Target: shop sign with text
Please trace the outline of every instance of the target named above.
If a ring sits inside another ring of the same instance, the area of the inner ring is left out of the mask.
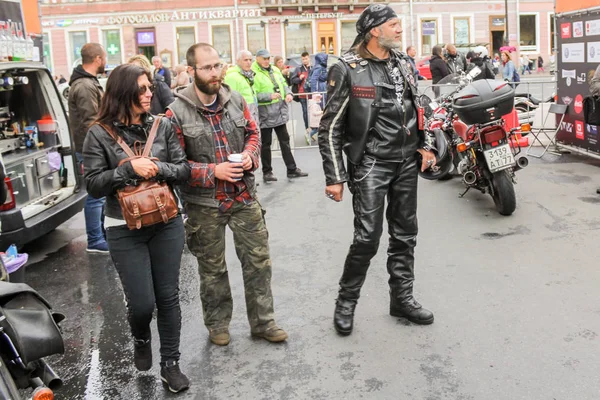
[[[225,10],[207,11],[174,11],[171,13],[137,14],[118,16],[112,16],[107,18],[106,22],[109,24],[125,25],[144,24],[166,22],[189,21],[198,20],[221,19],[246,18],[261,17],[261,9],[242,9],[238,10],[230,9]]]

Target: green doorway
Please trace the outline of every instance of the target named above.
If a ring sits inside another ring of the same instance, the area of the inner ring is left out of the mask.
[[[138,54],[141,54],[145,56],[151,61],[152,59],[156,54],[155,46],[139,46],[138,49]]]

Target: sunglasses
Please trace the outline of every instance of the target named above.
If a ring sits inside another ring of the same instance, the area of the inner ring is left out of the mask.
[[[151,84],[152,85],[145,85],[139,86],[139,94],[140,96],[145,94],[149,89],[151,93],[154,93],[155,87],[155,86]]]

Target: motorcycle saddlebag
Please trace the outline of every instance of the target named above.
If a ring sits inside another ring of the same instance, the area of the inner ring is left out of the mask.
[[[514,89],[506,82],[496,80],[487,79],[476,81],[470,84],[453,96],[453,107],[455,112],[462,121],[469,125],[478,124],[483,124],[501,119],[502,116],[510,113],[514,106]]]
[[[0,325],[12,341],[25,365],[31,362],[50,355],[64,353],[64,342],[56,321],[60,321],[64,316],[52,313],[50,305],[35,291],[25,284],[0,282]]]

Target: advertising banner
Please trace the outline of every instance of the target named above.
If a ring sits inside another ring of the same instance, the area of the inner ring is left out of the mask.
[[[598,140],[598,127],[585,124],[583,114],[583,99],[590,94],[590,81],[600,63],[600,6],[596,12],[574,13],[557,16],[557,25],[560,29],[557,38],[558,51],[557,53],[558,71],[557,75],[558,103],[568,105],[568,110],[557,136],[559,142],[595,152],[600,154],[600,144]]]

